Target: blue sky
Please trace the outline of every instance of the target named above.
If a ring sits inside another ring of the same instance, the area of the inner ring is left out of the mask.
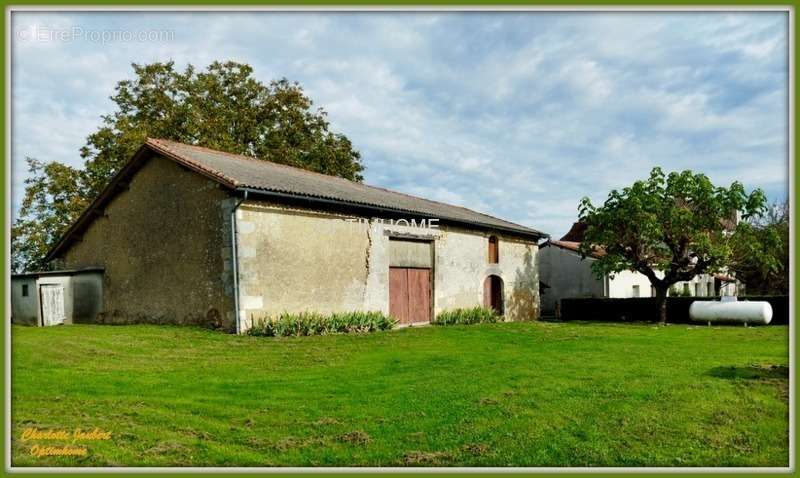
[[[17,211],[26,179],[25,156],[80,165],[79,149],[113,107],[109,98],[117,81],[131,77],[130,64],[169,60],[204,67],[216,59],[250,63],[261,81],[283,77],[300,82],[316,105],[327,110],[333,130],[346,134],[363,154],[367,183],[464,206],[533,227],[559,238],[576,218],[578,202],[584,195],[602,203],[609,191],[645,177],[653,166],[701,171],[722,185],[738,179],[748,188],[762,187],[772,200],[785,197],[788,189],[787,116],[787,13],[779,13],[395,13],[20,13],[12,16],[12,204]],[[114,30],[167,33],[151,40],[114,39],[105,43],[90,37]],[[53,39],[53,31],[70,33]]]

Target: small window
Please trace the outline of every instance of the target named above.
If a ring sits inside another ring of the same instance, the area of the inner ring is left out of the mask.
[[[683,286],[683,293],[685,296],[689,296],[690,294],[690,288],[688,283],[684,283]]]
[[[499,247],[498,238],[495,236],[490,236],[488,245],[489,245],[488,253],[489,257],[489,263],[494,264],[499,263]]]
[[[701,296],[700,291],[700,285],[699,283],[695,283],[694,286],[694,295],[695,297],[699,297]]]
[[[651,297],[655,297],[656,295],[656,291],[654,286],[651,286],[650,289],[650,295]]]
[[[28,284],[23,284],[22,287],[22,291],[21,289],[22,295],[23,297],[27,297],[29,294]]]
[[[632,288],[632,297],[636,298],[640,297],[640,286],[638,285],[633,285]]]

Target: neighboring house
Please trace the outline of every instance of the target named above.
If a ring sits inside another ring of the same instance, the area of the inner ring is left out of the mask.
[[[279,164],[163,140],[149,139],[49,253],[48,258],[57,269],[103,268],[101,314],[85,319],[107,323],[157,322],[211,324],[240,332],[249,329],[252,320],[287,312],[314,311],[324,313],[359,310],[391,313],[402,323],[428,322],[441,310],[485,305],[504,313],[509,320],[535,319],[539,314],[539,279],[536,267],[537,241],[547,236],[539,231],[466,209]]]
[[[539,253],[539,270],[541,282],[547,287],[541,295],[541,310],[543,315],[554,315],[557,303],[563,298],[594,297],[628,298],[635,297],[655,297],[655,291],[647,277],[640,273],[631,271],[625,271],[613,274],[607,274],[600,279],[592,273],[591,266],[593,261],[605,253],[602,248],[597,248],[591,257],[583,259],[578,251],[585,229],[585,224],[576,221],[568,233],[559,240],[549,240],[543,244]],[[672,288],[685,295],[705,297],[710,296],[736,296],[740,285],[734,278],[721,274],[712,275],[700,274],[689,281],[679,282]]]

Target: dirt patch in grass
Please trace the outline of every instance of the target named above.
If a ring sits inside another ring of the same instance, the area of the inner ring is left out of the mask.
[[[197,439],[206,441],[211,439],[211,435],[206,431],[191,429],[182,429],[178,431],[181,433],[181,434],[197,438]]]
[[[452,454],[445,452],[435,452],[415,451],[411,451],[404,454],[403,459],[403,464],[407,466],[435,466],[444,464],[452,459]]]
[[[471,455],[478,456],[485,455],[490,449],[488,445],[480,443],[471,443],[473,444],[468,444],[462,447],[462,451]]]
[[[150,448],[145,451],[146,455],[156,456],[173,455],[178,455],[182,456],[187,455],[188,449],[185,445],[171,441],[163,441]]]
[[[707,373],[714,377],[728,379],[759,380],[788,380],[789,374],[789,368],[784,365],[762,364],[752,364],[745,366],[715,367]]]
[[[339,425],[342,423],[341,422],[334,418],[324,417],[314,422],[313,421],[313,425],[318,427],[325,426],[332,426]]]
[[[371,437],[365,432],[360,430],[356,430],[339,436],[337,441],[358,445],[366,445],[371,441]]]
[[[309,437],[301,438],[292,436],[288,436],[280,440],[273,445],[273,448],[279,451],[287,451],[293,449],[304,448],[312,446],[319,446],[325,444],[325,440],[320,437]]]
[[[777,397],[784,401],[788,401],[789,395],[789,367],[784,365],[768,364],[752,364],[745,366],[715,367],[708,372],[708,375],[718,378],[730,380],[744,387],[761,384],[774,387]]]

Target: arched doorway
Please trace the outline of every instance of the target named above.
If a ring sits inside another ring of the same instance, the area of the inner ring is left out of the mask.
[[[490,275],[485,279],[484,286],[484,305],[486,308],[490,308],[500,315],[504,314],[503,291],[503,281],[498,275]]]

